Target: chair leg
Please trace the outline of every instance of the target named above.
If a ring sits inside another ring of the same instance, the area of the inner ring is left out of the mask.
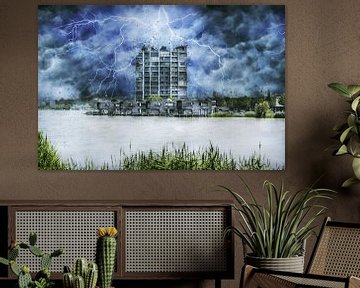
[[[216,278],[215,281],[215,288],[221,288],[221,279],[220,278]]]
[[[254,269],[255,268],[249,265],[244,265],[244,268],[243,266],[241,276],[239,288],[245,288],[249,285]]]

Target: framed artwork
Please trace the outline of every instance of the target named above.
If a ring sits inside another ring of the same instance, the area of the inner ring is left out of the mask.
[[[285,168],[285,5],[159,5],[67,6],[55,5],[51,6],[38,6],[38,168],[44,170],[281,170]]]

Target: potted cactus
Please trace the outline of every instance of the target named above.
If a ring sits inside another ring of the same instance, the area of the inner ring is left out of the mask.
[[[97,283],[98,275],[98,268],[96,263],[91,262],[89,263],[86,258],[79,258],[75,260],[73,272],[72,273],[70,267],[66,266],[64,267],[63,280],[63,288],[95,288]]]
[[[97,237],[98,235],[96,250],[96,261],[98,266],[99,272],[99,288],[111,288],[112,277],[114,270],[115,261],[116,255],[116,248],[117,244],[116,237],[118,233],[117,229],[114,227],[101,227],[97,229]]]
[[[20,243],[12,242],[8,252],[8,259],[0,257],[0,263],[10,266],[11,271],[18,277],[18,288],[48,288],[53,286],[54,284],[50,279],[50,266],[54,257],[57,257],[63,254],[63,249],[58,249],[51,253],[47,253],[43,252],[40,248],[36,246],[37,238],[36,233],[30,233],[29,239],[29,243],[19,242]],[[16,260],[19,254],[20,249],[24,249],[27,250],[34,255],[40,258],[40,263],[41,269],[35,276],[34,281],[31,276],[29,267],[25,265],[19,266]]]

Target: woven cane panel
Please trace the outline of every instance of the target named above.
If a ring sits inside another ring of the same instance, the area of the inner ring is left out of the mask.
[[[62,272],[64,264],[72,267],[74,260],[79,257],[85,257],[89,260],[94,261],[96,248],[96,228],[106,226],[115,226],[115,211],[16,211],[16,242],[24,241],[28,243],[29,233],[33,231],[37,233],[37,246],[45,252],[50,253],[57,249],[62,248],[66,251],[64,254],[53,259],[50,269],[53,272]],[[40,258],[34,256],[28,251],[21,250],[18,258],[18,262],[28,265],[31,271],[38,271],[40,267]]]
[[[360,229],[339,227],[326,227],[323,233],[324,236],[318,250],[312,267],[310,272],[324,275],[341,276],[353,276],[360,277]]]
[[[280,278],[288,281],[294,284],[293,288],[294,287],[320,287],[325,288],[323,287],[330,288],[345,288],[345,278],[343,282],[327,280],[319,279],[304,278],[300,277],[284,276],[280,276],[278,275],[273,278]]]
[[[260,287],[270,287],[293,288],[297,288],[296,284],[285,279],[279,278],[281,277],[274,276],[270,274],[259,273],[255,273],[252,277],[250,277],[249,283],[246,283],[245,287],[257,288]]]
[[[126,272],[221,272],[226,271],[226,251],[223,237],[223,233],[226,224],[225,213],[222,211],[187,211],[189,210],[171,211],[146,211],[143,210],[139,211],[126,211],[126,241],[125,245],[126,249],[126,254],[125,267]]]

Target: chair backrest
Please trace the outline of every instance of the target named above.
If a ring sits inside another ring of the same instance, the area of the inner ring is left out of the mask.
[[[307,271],[309,273],[321,275],[338,276],[353,276],[360,277],[360,223],[353,223],[333,222],[330,218],[326,218],[322,228],[312,256],[311,257]]]

